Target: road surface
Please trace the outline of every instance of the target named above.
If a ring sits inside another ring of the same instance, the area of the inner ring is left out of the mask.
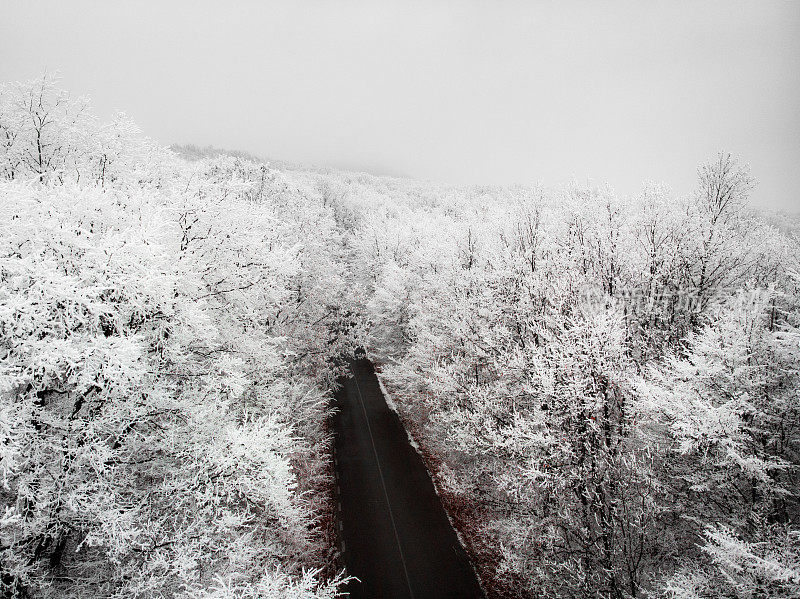
[[[448,520],[421,458],[411,446],[397,415],[388,408],[371,365],[365,358],[351,363],[352,376],[346,379],[336,396],[337,413],[334,417],[335,453],[340,502],[339,515],[339,532],[347,573],[361,580],[349,585],[348,590],[354,599],[471,599],[484,597],[466,554]]]

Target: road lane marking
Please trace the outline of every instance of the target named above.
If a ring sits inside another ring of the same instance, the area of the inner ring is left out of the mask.
[[[415,599],[411,584],[403,552],[388,495],[382,470],[378,456],[370,424],[369,419],[357,379],[357,375],[354,374],[353,379],[358,395],[360,403],[366,419],[367,427],[376,461],[384,494],[387,504],[388,509],[404,572],[411,599]]]

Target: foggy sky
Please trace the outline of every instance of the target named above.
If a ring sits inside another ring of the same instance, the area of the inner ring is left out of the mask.
[[[561,183],[574,178],[609,183],[621,194],[635,193],[644,179],[665,181],[681,194],[693,186],[697,165],[721,150],[734,152],[750,163],[759,185],[754,198],[770,207],[800,208],[800,2],[747,1],[611,2],[396,1],[256,1],[140,0],[135,2],[4,0],[0,17],[0,81],[36,78],[46,71],[60,71],[63,87],[92,98],[96,113],[105,120],[117,107],[129,113],[147,134],[161,142],[210,144],[278,159],[458,183]]]

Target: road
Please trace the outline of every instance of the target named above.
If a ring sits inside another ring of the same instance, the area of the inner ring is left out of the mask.
[[[346,379],[336,395],[337,414],[333,418],[336,466],[340,500],[339,531],[347,573],[361,580],[350,584],[348,590],[353,599],[468,599],[484,597],[466,554],[449,522],[429,476],[420,457],[410,444],[405,431],[396,414],[388,408],[371,364],[365,358],[351,363],[352,376]]]

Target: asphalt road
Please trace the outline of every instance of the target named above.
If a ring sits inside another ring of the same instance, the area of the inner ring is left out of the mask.
[[[366,359],[351,363],[352,377],[346,379],[336,396],[337,413],[334,417],[335,453],[340,500],[339,531],[347,572],[361,581],[349,584],[350,596],[356,599],[468,599],[484,597],[466,554],[448,520],[421,458],[411,446],[397,415],[388,408],[371,365]]]

